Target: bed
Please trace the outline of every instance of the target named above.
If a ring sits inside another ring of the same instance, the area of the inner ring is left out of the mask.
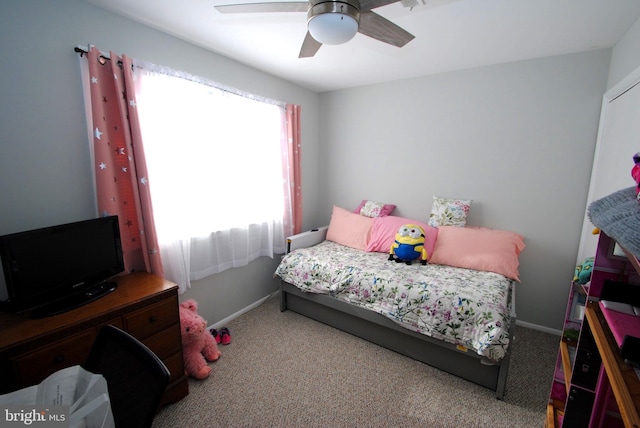
[[[447,253],[446,242],[456,242],[457,253],[472,253],[476,250],[467,237],[461,251],[459,239],[451,240],[450,235],[482,235],[480,246],[494,252],[493,239],[498,235],[501,247],[506,246],[515,258],[517,269],[517,257],[525,246],[520,236],[509,232],[482,228],[456,228],[442,227],[435,232],[429,249],[438,263],[431,262],[426,265],[397,263],[388,260],[389,253],[381,251],[388,239],[380,241],[379,251],[372,250],[371,243],[376,237],[374,220],[365,238],[367,246],[347,245],[335,236],[335,210],[330,225],[290,237],[288,241],[289,248],[275,272],[280,279],[281,310],[291,310],[493,390],[498,399],[504,398],[516,317],[515,306],[515,286],[519,279],[516,273],[497,273],[491,264],[505,258],[500,252],[488,262],[483,254],[481,266],[476,266],[478,257],[474,254],[472,268],[448,265],[442,257]],[[405,219],[389,217],[378,221],[392,223],[386,234]],[[349,233],[355,236],[364,232],[350,224]],[[451,260],[453,264],[468,265]]]

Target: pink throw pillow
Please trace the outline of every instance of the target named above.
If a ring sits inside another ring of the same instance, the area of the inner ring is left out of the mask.
[[[364,199],[359,205],[353,212],[362,215],[373,218],[378,217],[384,217],[390,215],[397,206],[392,204],[387,204]]]
[[[525,247],[524,238],[519,234],[504,230],[474,227],[440,226],[433,255],[430,259],[431,263],[498,273],[519,282],[519,255]]]
[[[414,220],[396,216],[387,216],[373,219],[373,225],[370,239],[366,250],[369,252],[378,252],[389,253],[391,246],[395,240],[395,236],[402,225],[409,224],[415,224],[422,227],[425,232],[425,247],[429,260],[433,253],[439,229],[428,226],[426,223]]]
[[[326,238],[328,240],[347,246],[365,251],[369,240],[371,230],[372,222],[371,218],[359,215],[342,208],[334,206]]]

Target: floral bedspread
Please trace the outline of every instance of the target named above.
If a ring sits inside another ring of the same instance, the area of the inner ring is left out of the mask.
[[[498,361],[504,356],[508,347],[511,300],[510,287],[514,286],[513,281],[499,274],[433,264],[422,265],[415,262],[411,265],[387,261],[388,254],[364,252],[329,241],[325,241],[317,245],[293,251],[285,256],[275,272],[279,277],[306,292],[330,294],[339,299],[377,312],[414,331],[461,346],[493,361]]]

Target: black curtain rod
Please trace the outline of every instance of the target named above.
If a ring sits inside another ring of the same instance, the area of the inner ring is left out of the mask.
[[[217,89],[247,98],[274,105],[284,108],[286,103],[267,98],[262,97],[247,93],[234,88],[224,86],[217,83],[205,83],[203,84],[213,87]],[[80,54],[81,57],[88,53],[87,49],[77,45],[74,49],[75,52]],[[110,55],[100,52],[99,59],[110,60]],[[199,79],[195,79],[184,75],[183,78],[201,83],[204,83]],[[142,66],[131,64],[132,69],[137,68],[144,69]],[[118,60],[117,64],[121,69],[123,66],[122,60]]]
[[[79,46],[76,46],[74,49],[75,52],[80,54],[80,56],[84,56],[83,55],[88,53],[88,50]],[[100,52],[100,56],[105,58],[106,59],[110,59],[110,55],[102,52]]]
[[[78,46],[74,48],[75,52],[80,54],[81,57],[89,52],[85,49]],[[110,60],[110,56],[101,52],[100,53],[99,59],[101,58],[106,60]],[[123,64],[122,60],[118,60],[117,64],[121,69],[123,65]]]
[[[88,50],[79,46],[76,46],[74,49],[75,52],[80,54],[80,56],[82,56],[88,53]],[[100,52],[100,57],[102,57],[106,59],[110,59],[110,55],[102,52]]]

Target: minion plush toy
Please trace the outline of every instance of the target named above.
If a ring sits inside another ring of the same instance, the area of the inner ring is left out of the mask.
[[[426,249],[424,248],[425,238],[425,233],[421,226],[413,224],[408,224],[400,227],[395,237],[395,241],[391,246],[388,260],[394,260],[399,263],[404,262],[409,266],[413,260],[420,259],[422,265],[426,265],[428,256]]]

